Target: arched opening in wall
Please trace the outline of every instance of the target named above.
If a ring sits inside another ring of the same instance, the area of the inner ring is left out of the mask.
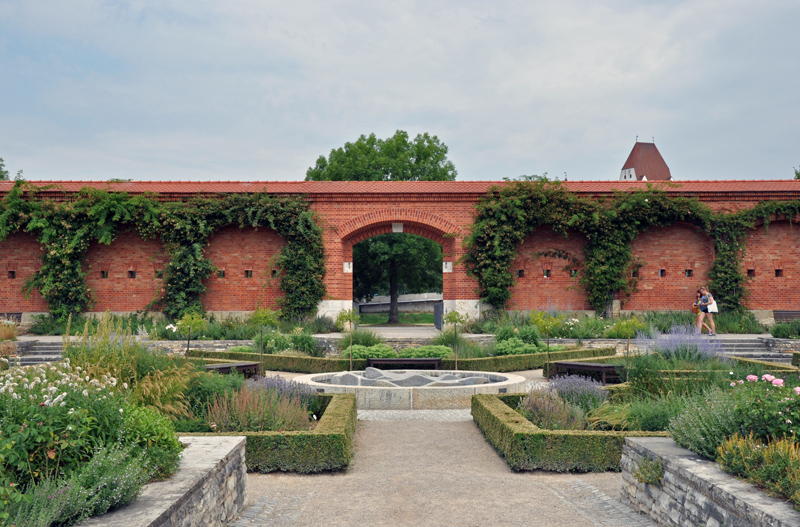
[[[433,324],[434,305],[442,300],[443,286],[443,249],[441,244],[420,235],[400,232],[393,232],[370,237],[353,245],[353,301],[358,304],[363,321],[392,324],[409,323]]]
[[[357,223],[341,237],[341,270],[337,290],[339,294],[331,300],[338,303],[338,310],[354,308],[367,316],[361,321],[377,320],[369,311],[382,311],[380,322],[390,321],[391,297],[389,242],[397,245],[392,250],[397,257],[396,265],[399,276],[396,285],[398,299],[396,320],[401,323],[415,317],[403,314],[413,309],[441,315],[455,309],[463,310],[471,305],[467,295],[476,288],[459,262],[461,254],[457,227],[434,215],[402,210],[389,210],[357,218]],[[423,295],[420,297],[405,297],[403,293]],[[427,315],[424,320],[433,324],[433,316]],[[368,296],[372,301],[364,302]]]

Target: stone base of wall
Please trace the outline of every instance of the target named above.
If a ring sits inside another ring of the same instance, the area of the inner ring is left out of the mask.
[[[621,460],[623,483],[620,501],[640,513],[648,516],[662,526],[751,527],[787,527],[800,525],[800,514],[784,501],[769,497],[752,485],[737,479],[722,470],[715,464],[691,451],[681,448],[671,438],[626,438]],[[644,457],[661,460],[663,467],[663,475],[660,486],[637,482],[634,472]]]
[[[223,526],[232,521],[240,514],[246,499],[246,493],[245,436],[194,436],[180,438],[181,442],[188,445],[183,453],[178,471],[168,480],[147,484],[139,498],[127,506],[81,523],[81,527],[172,527]]]

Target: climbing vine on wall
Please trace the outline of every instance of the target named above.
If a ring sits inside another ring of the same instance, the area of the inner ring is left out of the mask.
[[[233,224],[241,227],[270,228],[287,241],[276,263],[282,269],[280,283],[285,295],[280,300],[282,311],[286,317],[299,317],[313,312],[324,295],[324,254],[321,231],[306,201],[298,197],[273,197],[266,194],[228,195],[212,198],[197,198],[182,202],[159,202],[152,196],[130,196],[125,193],[84,188],[64,203],[37,198],[41,190],[20,181],[0,204],[0,241],[15,231],[34,233],[43,249],[42,266],[24,286],[29,290],[38,289],[52,314],[59,317],[84,311],[91,305],[92,297],[85,280],[86,256],[91,241],[110,244],[122,229],[133,228],[144,238],[161,238],[169,258],[163,273],[163,292],[150,304],[172,317],[180,317],[184,312],[203,310],[201,299],[206,289],[205,281],[214,270],[214,264],[203,255],[210,236],[223,226]]]
[[[477,217],[467,242],[468,250],[465,259],[469,272],[479,280],[481,298],[496,308],[506,307],[514,281],[510,267],[517,254],[517,246],[538,228],[549,228],[566,236],[572,231],[585,234],[584,258],[580,281],[594,310],[602,311],[616,295],[627,297],[634,289],[636,283],[630,272],[642,264],[632,257],[631,243],[642,232],[653,227],[668,227],[679,221],[691,223],[711,237],[714,243],[716,258],[710,270],[711,287],[719,304],[730,310],[741,309],[746,296],[746,279],[741,268],[747,234],[762,221],[767,228],[771,218],[781,215],[791,218],[800,212],[800,202],[762,202],[753,208],[735,213],[713,213],[709,207],[692,198],[676,197],[649,186],[646,190],[617,193],[607,200],[595,200],[575,195],[559,182],[539,181],[524,181],[492,189],[477,207]]]

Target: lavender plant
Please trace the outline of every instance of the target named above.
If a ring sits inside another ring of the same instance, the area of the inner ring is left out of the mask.
[[[671,359],[695,361],[706,361],[716,357],[724,360],[725,349],[720,340],[707,338],[697,333],[694,327],[687,325],[673,325],[669,332],[663,333],[654,328],[649,333],[639,332],[636,338],[636,345],[638,349],[651,353],[657,353],[667,360]]]
[[[598,407],[608,399],[608,392],[602,388],[602,384],[598,381],[584,376],[574,375],[567,375],[565,376],[557,376],[551,379],[549,383],[549,388],[557,393],[560,397],[573,406],[581,408],[584,412],[588,412]]]
[[[517,409],[524,417],[540,428],[552,430],[579,430],[587,428],[583,411],[579,408],[571,406],[554,391],[550,390],[538,390],[534,389],[529,392],[527,396],[520,401]]]

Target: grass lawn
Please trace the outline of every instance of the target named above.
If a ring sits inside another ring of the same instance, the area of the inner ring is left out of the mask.
[[[409,313],[401,312],[399,315],[399,320],[401,325],[406,324],[420,324],[433,325],[434,321],[434,317],[433,313]],[[388,313],[366,313],[360,315],[360,326],[375,325],[383,325],[387,323],[388,319]]]

